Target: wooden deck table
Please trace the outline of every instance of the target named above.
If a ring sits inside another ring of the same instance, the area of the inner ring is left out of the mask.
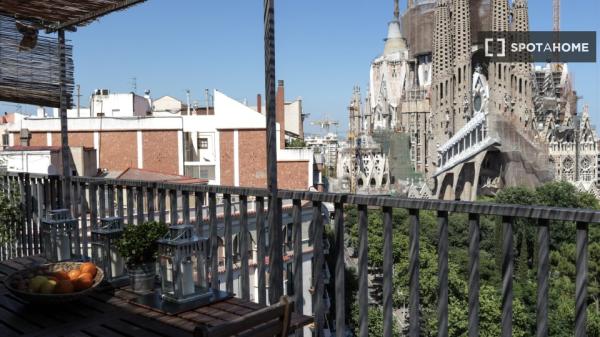
[[[137,296],[126,287],[114,289],[109,287],[94,291],[91,295],[77,301],[52,305],[29,304],[12,294],[5,288],[4,283],[0,283],[0,333],[1,337],[24,336],[96,336],[101,337],[124,336],[142,336],[146,337],[165,336],[191,336],[195,327],[201,324],[215,326],[247,314],[264,307],[255,303],[235,298],[212,304],[172,316],[129,303],[129,300]],[[33,256],[13,259],[0,262],[0,282],[15,271],[23,269],[33,264],[46,263],[42,257]],[[291,330],[300,329],[313,321],[312,317],[294,314],[291,323]]]

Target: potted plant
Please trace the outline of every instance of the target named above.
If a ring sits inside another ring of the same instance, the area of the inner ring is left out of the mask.
[[[132,289],[136,292],[147,292],[153,290],[156,274],[156,262],[158,246],[157,240],[163,237],[168,231],[167,225],[156,222],[147,222],[137,225],[130,225],[125,228],[121,238],[117,243],[117,247],[119,252],[126,262]]]

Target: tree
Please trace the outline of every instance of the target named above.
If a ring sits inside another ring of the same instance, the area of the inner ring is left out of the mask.
[[[555,336],[572,336],[574,323],[575,263],[575,223],[550,223],[551,235],[551,282],[549,298],[550,335]],[[515,261],[513,315],[513,336],[534,336],[536,329],[537,273],[537,220],[517,219],[514,226],[515,246]],[[501,306],[501,293],[502,221],[498,216],[480,216],[480,336],[498,336],[500,332]],[[463,336],[467,333],[468,307],[469,223],[467,214],[449,214],[449,336]],[[438,291],[437,264],[438,226],[435,212],[420,211],[420,315],[423,336],[437,336],[437,319]],[[551,182],[534,190],[523,188],[506,188],[488,202],[598,209],[598,201],[589,194],[579,192],[570,184],[563,182]],[[409,219],[407,210],[395,209],[393,213],[393,301],[395,309],[404,308],[408,305]],[[600,337],[600,228],[590,225],[589,266],[589,280],[588,335]],[[381,211],[375,209],[368,209],[368,262],[371,272],[380,270],[383,264],[383,224]],[[351,247],[358,250],[358,213],[355,207],[346,207],[346,219],[348,242]],[[369,307],[369,335],[379,336],[382,332],[383,316],[380,305],[374,304]],[[353,297],[353,322],[358,316],[356,297]]]
[[[17,227],[23,224],[23,211],[20,204],[20,196],[18,187],[16,184],[11,187],[11,193],[8,193],[5,189],[0,189],[0,244],[8,243],[14,241],[16,238]]]

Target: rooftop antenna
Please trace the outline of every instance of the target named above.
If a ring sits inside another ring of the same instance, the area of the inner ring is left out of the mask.
[[[137,79],[135,76],[131,78],[132,92],[135,93],[136,93],[137,89]]]
[[[187,105],[187,115],[190,115],[190,89],[186,89]]]
[[[80,101],[81,95],[80,90],[80,86],[78,83],[76,87],[77,89],[77,117],[80,117]]]
[[[560,0],[553,0],[553,30],[556,32],[560,31]]]

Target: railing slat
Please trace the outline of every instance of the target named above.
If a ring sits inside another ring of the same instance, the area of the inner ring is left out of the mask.
[[[27,237],[26,229],[27,225],[27,220],[24,221],[26,222],[20,221],[17,224],[18,237],[17,246],[17,256],[21,257],[26,255]],[[23,214],[27,215],[27,205],[26,180],[25,174],[21,173],[19,175],[19,186],[20,204],[21,210]]]
[[[479,302],[480,282],[480,226],[479,215],[471,213],[469,217],[469,286],[468,300],[469,326],[469,337],[479,337],[479,310],[480,306]],[[448,240],[446,232],[446,241]]]
[[[56,209],[58,208],[57,201],[57,196],[59,189],[60,191],[59,181],[56,177],[52,177],[49,179],[50,183],[49,185],[50,187],[49,191],[50,195],[50,206],[52,210]]]
[[[139,225],[143,223],[144,223],[144,190],[142,186],[140,186],[136,188],[136,212],[137,224]]]
[[[345,229],[343,207],[343,203],[335,203],[335,221],[334,225],[335,235],[335,257],[336,261],[335,268],[335,300],[336,306],[335,310],[336,326],[336,337],[345,337],[345,329],[346,325],[345,312],[346,308],[345,299],[345,242],[344,237]]]
[[[43,180],[38,178],[37,177],[35,186],[36,204],[35,210],[34,233],[34,237],[35,253],[40,255],[41,251],[40,242],[41,242],[40,237],[40,230],[41,222],[43,211]]]
[[[95,229],[97,226],[98,217],[97,212],[97,187],[96,183],[89,183],[90,206],[90,226],[89,226],[91,230]],[[98,253],[96,249],[92,248],[91,253],[92,260],[96,260],[98,257]],[[86,233],[86,239],[87,237],[87,231]]]
[[[262,305],[266,305],[266,286],[265,263],[266,248],[265,237],[266,233],[265,232],[264,197],[256,197],[256,232],[257,238],[256,242],[257,246],[257,257],[258,281],[257,279],[258,287],[258,302]]]
[[[169,191],[170,213],[170,225],[177,225],[178,221],[178,215],[177,194],[177,190],[172,189],[170,190]]]
[[[575,337],[586,337],[587,308],[588,292],[587,288],[588,278],[588,223],[579,222],[577,223],[576,262],[576,297],[575,301],[576,305],[575,312]]]
[[[218,239],[217,224],[216,201],[216,194],[211,192],[209,194],[209,216],[210,238],[210,249],[211,271],[211,288],[214,290],[219,290],[219,283],[218,260]]]
[[[368,233],[367,228],[368,226],[367,205],[359,205],[358,208],[359,216],[358,220],[359,234],[358,271],[359,279],[358,300],[359,300],[359,337],[368,337],[368,312],[369,308],[368,299]]]
[[[123,218],[125,217],[124,208],[123,188],[122,186],[117,186],[117,216]]]
[[[134,196],[134,191],[132,187],[127,185],[126,189],[127,219],[127,224],[130,225],[134,225],[134,204],[133,200]]]
[[[97,198],[97,185],[94,183],[90,183],[89,185],[90,203],[90,228],[93,229],[96,227],[98,219]]]
[[[225,264],[224,262],[225,269],[226,291],[229,292],[233,292],[233,266],[232,243],[232,225],[231,202],[231,195],[227,194],[223,194],[224,220],[224,228],[225,226],[224,234]]]
[[[548,318],[548,305],[549,283],[549,263],[550,249],[549,221],[541,218],[538,222],[538,264],[537,287],[537,337],[548,337],[549,333]]]
[[[204,192],[195,192],[195,216],[196,216],[194,224],[197,232],[200,237],[204,237],[204,229],[202,207],[204,200]],[[208,267],[208,261],[204,259],[208,256],[200,253],[202,252],[198,252],[197,257],[197,261],[203,262],[197,264],[197,285],[201,287],[207,287],[206,278]]]
[[[442,211],[437,212],[438,234],[438,280],[439,284],[438,291],[438,337],[448,337],[448,331],[448,262],[448,212]]]
[[[241,264],[241,298],[244,300],[249,300],[250,298],[249,264],[249,238],[248,221],[247,198],[244,194],[239,196],[240,204],[240,230],[239,245]]]
[[[43,189],[44,197],[44,212],[41,214],[44,219],[47,215],[49,210],[52,209],[52,196],[51,189],[52,191],[51,184],[51,180],[49,179],[44,179]],[[10,184],[9,187],[10,189]]]
[[[189,192],[187,191],[183,191],[181,192],[182,196],[182,203],[183,213],[182,211],[183,219],[183,223],[186,224],[190,224],[190,211]]]
[[[269,294],[268,292],[270,305],[271,304],[277,303],[283,294],[283,251],[282,228],[282,200],[273,195],[269,198],[275,198],[269,200]]]
[[[155,190],[154,186],[149,185],[146,189],[146,193],[147,213],[147,217],[149,222],[154,222],[155,220]]]
[[[392,220],[392,215],[393,209],[390,207],[383,207],[383,233],[384,237],[383,250],[383,311],[384,318],[383,325],[383,337],[392,337],[393,331],[392,327],[393,325],[393,301],[392,293],[393,258],[392,254],[393,250],[392,241],[393,237]]]
[[[420,225],[419,214],[419,209],[409,209],[409,216],[410,220],[409,227],[409,289],[409,337],[420,337],[420,324],[419,305],[420,301],[419,290],[419,232]]]
[[[109,217],[113,217],[115,216],[114,199],[114,186],[112,185],[107,185],[107,203],[108,215]]]
[[[513,234],[514,218],[510,217],[502,217],[503,227],[503,252],[502,275],[502,314],[501,318],[502,326],[502,337],[512,337],[513,299],[513,282],[514,262],[513,239]]]
[[[73,211],[73,217],[76,219],[80,219],[79,200],[79,196],[78,190],[79,184],[69,179],[69,183],[70,187],[69,190],[71,194],[71,207]],[[82,257],[81,250],[81,236],[79,222],[77,223],[74,235],[74,242],[75,248],[74,252],[77,257]]]
[[[98,188],[99,200],[98,207],[99,205],[99,214],[100,218],[105,218],[106,216],[106,189],[105,184],[101,183]]]
[[[292,218],[293,248],[294,253],[293,274],[294,295],[295,313],[302,313],[304,304],[303,299],[302,260],[303,262],[302,249],[302,208],[300,199],[294,199],[293,202]]]
[[[88,250],[88,239],[87,232],[88,234],[87,219],[87,213],[86,190],[86,183],[80,183],[79,193],[81,198],[79,199],[81,211],[81,226],[82,236],[83,254],[82,254],[85,260],[89,257]]]
[[[159,220],[160,223],[166,223],[166,190],[162,188],[158,190]]]
[[[32,201],[32,197],[30,179],[28,173],[24,177],[25,201],[26,229],[27,239],[26,244],[27,242],[27,255],[32,257],[33,253],[33,235],[32,212],[33,208]]]
[[[325,310],[324,307],[324,287],[323,270],[325,263],[323,248],[323,236],[324,230],[322,210],[322,203],[319,201],[313,201],[312,205],[313,211],[313,218],[312,216],[314,234],[313,239],[313,257],[314,261],[313,268],[313,287],[314,291],[313,296],[315,329],[315,336],[319,337],[324,335]]]

